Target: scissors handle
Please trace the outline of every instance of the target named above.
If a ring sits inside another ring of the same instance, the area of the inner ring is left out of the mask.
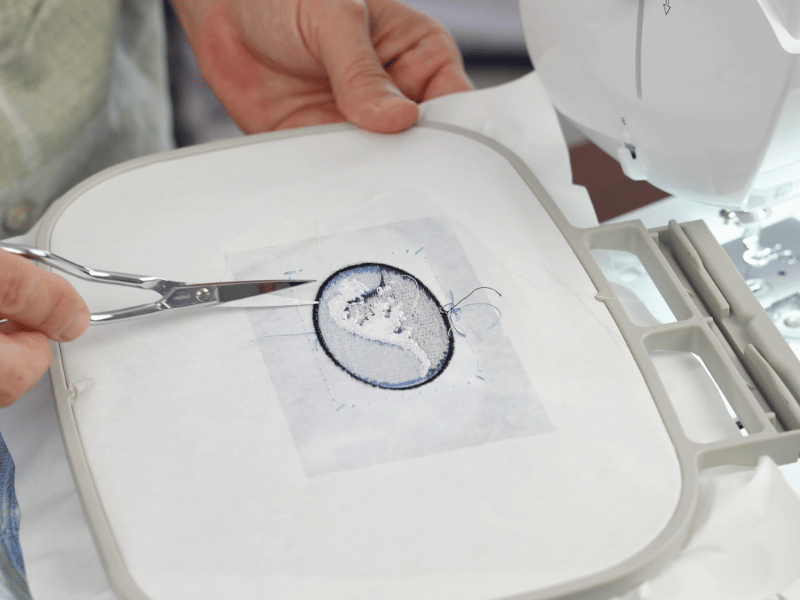
[[[177,282],[170,282],[159,278],[153,277],[106,271],[88,268],[58,256],[46,250],[28,246],[0,242],[0,249],[33,261],[37,261],[81,279],[153,290],[162,293],[175,286]]]
[[[45,250],[28,246],[0,242],[0,249],[33,261],[37,261],[81,279],[95,282],[121,285],[154,291],[161,295],[161,299],[155,302],[101,313],[91,313],[90,323],[95,324],[115,321],[154,314],[171,309],[188,308],[198,306],[213,306],[272,292],[311,282],[307,280],[265,280],[196,284],[186,284],[154,277],[102,271],[82,266]]]

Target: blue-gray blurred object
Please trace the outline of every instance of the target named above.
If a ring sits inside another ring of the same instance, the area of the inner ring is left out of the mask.
[[[0,526],[0,600],[31,600],[26,580],[22,552],[19,539],[20,511],[15,493],[14,480],[15,471],[13,458],[0,434],[0,482],[2,486],[2,522]]]
[[[469,56],[481,53],[488,55],[516,55],[527,56],[526,48],[517,0],[492,0],[488,3],[484,0],[404,0],[404,3],[434,18],[443,24],[455,38],[462,51]]]

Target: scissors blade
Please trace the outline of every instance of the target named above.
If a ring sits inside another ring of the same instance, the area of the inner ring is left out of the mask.
[[[256,280],[254,281],[244,281],[202,284],[182,285],[175,288],[158,304],[165,308],[187,308],[195,306],[223,304],[267,294],[311,282],[313,280]]]
[[[299,285],[312,282],[314,280],[263,280],[259,281],[251,281],[235,282],[215,284],[218,292],[218,302],[223,303],[230,302],[286,289]]]

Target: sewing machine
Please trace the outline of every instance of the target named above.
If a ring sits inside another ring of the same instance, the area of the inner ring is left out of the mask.
[[[723,218],[739,223],[743,229],[742,242],[726,247],[754,292],[786,338],[800,336],[800,275],[796,268],[800,246],[800,224],[793,220],[774,226],[762,236],[762,221],[774,204],[795,200],[800,194],[800,147],[795,136],[800,126],[800,47],[796,1],[760,0],[731,5],[721,0],[699,4],[688,2],[573,2],[566,5],[555,0],[522,0],[521,9],[530,55],[556,108],[598,146],[618,160],[624,173],[633,180],[646,180],[676,197],[721,207]]]

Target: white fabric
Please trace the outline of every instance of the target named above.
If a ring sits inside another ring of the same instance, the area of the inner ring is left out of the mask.
[[[775,463],[770,458],[763,458],[756,469],[705,477],[694,535],[682,552],[661,574],[625,596],[625,600],[751,600],[770,597],[788,588],[797,578],[800,553],[800,514],[798,497],[785,481]]]
[[[306,240],[315,260],[279,264],[275,274],[304,267],[302,274],[320,280],[349,261],[394,260],[404,269],[409,239],[384,236],[385,248],[369,241],[334,246],[362,229],[433,218],[447,220],[479,282],[500,291],[501,326],[554,427],[550,433],[509,437],[501,420],[502,434],[494,443],[454,446],[441,438],[459,411],[427,434],[440,451],[355,469],[305,474],[295,440],[246,316],[238,312],[188,314],[97,328],[64,349],[63,361],[81,437],[105,509],[133,577],[152,598],[210,598],[235,591],[239,597],[313,597],[333,593],[353,598],[392,597],[481,598],[502,596],[565,582],[606,569],[639,552],[664,528],[673,513],[681,487],[676,457],[639,370],[584,270],[533,194],[507,160],[479,142],[447,132],[421,128],[388,138],[349,130],[264,142],[155,163],[110,178],[85,191],[61,213],[50,239],[50,250],[84,264],[113,263],[115,269],[200,281],[222,277],[231,255]],[[441,298],[468,294],[446,252],[423,281]],[[102,308],[130,297],[126,290],[75,282],[91,306]],[[330,400],[313,393],[303,396],[310,423]],[[366,389],[347,401],[357,404],[396,401]],[[87,237],[75,234],[95,222],[102,206],[103,225]],[[505,402],[502,393],[485,402]],[[334,416],[348,420],[351,410]]]
[[[252,311],[248,313],[260,349],[307,475],[349,469],[554,431],[527,373],[507,336],[504,295],[482,288],[461,244],[445,218],[411,220],[232,255],[229,260],[236,279],[259,279],[290,271],[323,282],[336,270],[364,263],[365,248],[369,248],[368,261],[404,271],[401,281],[410,291],[405,297],[375,308],[372,315],[345,329],[337,326],[327,294],[319,298],[315,321],[308,318],[309,311]],[[365,384],[373,373],[384,373],[385,385],[419,380],[427,374],[430,364],[408,377],[408,369],[430,357],[437,362],[446,355],[449,344],[422,343],[428,331],[452,339],[452,351],[446,365],[428,383],[393,389]],[[341,305],[337,313],[354,312],[349,296],[330,294]],[[327,410],[308,411],[309,398],[327,398]],[[316,346],[317,339],[338,362],[309,349]],[[417,288],[420,283],[437,299],[433,303]],[[389,297],[386,285],[379,297]],[[423,346],[431,348],[435,353],[422,351]],[[405,338],[393,333],[400,328]],[[372,331],[363,331],[372,323]]]

